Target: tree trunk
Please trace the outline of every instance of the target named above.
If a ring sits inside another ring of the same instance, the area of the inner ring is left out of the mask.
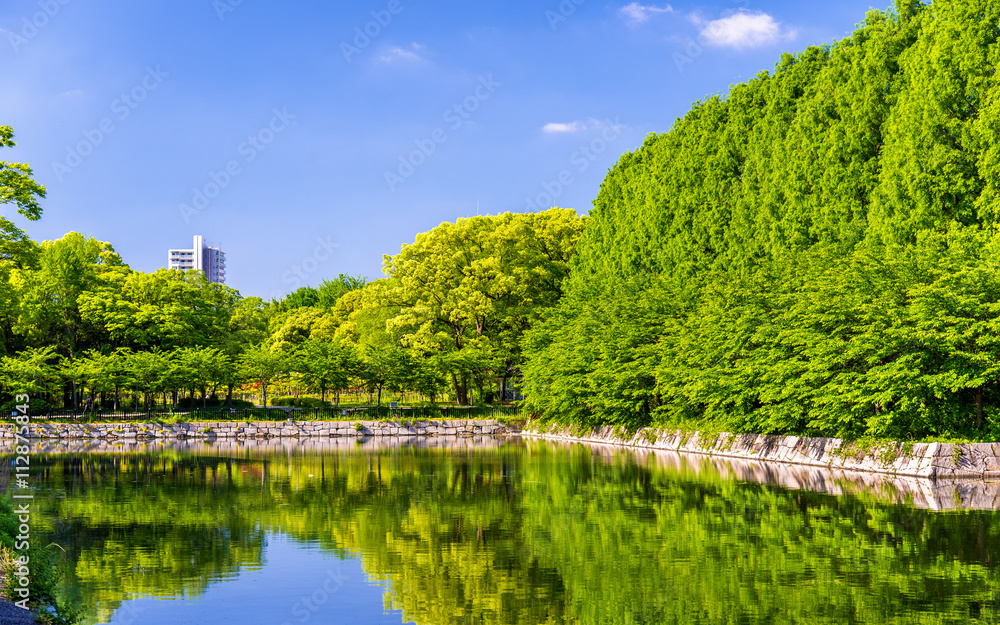
[[[499,403],[502,404],[506,401],[507,386],[509,378],[510,370],[510,363],[508,360],[505,364],[503,376],[501,381]]]
[[[468,386],[468,380],[467,376],[463,374],[460,379],[460,382],[457,387],[456,392],[456,398],[459,405],[466,406],[470,405]]]
[[[984,416],[984,409],[983,392],[982,387],[976,389],[975,393],[976,415],[976,429],[981,430],[983,426]]]

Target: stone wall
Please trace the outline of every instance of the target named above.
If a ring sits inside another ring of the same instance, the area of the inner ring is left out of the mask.
[[[1000,444],[884,444],[880,446],[865,448],[836,439],[751,435],[722,434],[703,436],[697,433],[644,429],[631,436],[609,427],[583,430],[572,428],[533,428],[523,431],[522,436],[557,440],[574,441],[663,450],[703,455],[754,460],[910,477],[935,478],[1000,478]]]
[[[258,457],[276,454],[285,455],[292,453],[325,454],[339,454],[347,452],[378,452],[399,449],[444,450],[463,452],[490,450],[521,441],[519,437],[491,435],[470,436],[385,436],[341,437],[227,438],[153,439],[149,440],[125,439],[82,439],[60,438],[34,439],[31,443],[31,454],[101,454],[178,452],[193,455],[225,456],[237,454],[243,458],[248,452]],[[16,442],[12,439],[1,439],[0,454],[12,454]]]
[[[525,440],[529,449],[536,445],[567,447],[584,445],[589,449],[593,458],[609,464],[620,463],[625,456],[644,466],[655,465],[675,475],[694,475],[704,479],[735,479],[741,482],[754,483],[790,490],[808,491],[837,496],[847,495],[872,497],[880,501],[936,511],[953,510],[1000,510],[1000,481],[963,478],[926,478],[791,464],[761,460],[679,452],[640,447],[629,447],[574,441],[529,439]]]
[[[386,422],[361,421],[357,422],[210,422],[179,424],[128,423],[91,423],[83,424],[55,423],[32,423],[29,427],[29,437],[35,439],[89,439],[135,441],[166,439],[250,439],[332,437],[397,437],[448,436],[461,437],[502,436],[519,433],[518,429],[493,420],[448,420],[442,421]],[[16,424],[0,424],[0,440],[13,440]]]

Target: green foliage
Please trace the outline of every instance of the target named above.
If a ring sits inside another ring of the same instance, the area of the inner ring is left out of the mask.
[[[20,523],[14,509],[13,500],[7,494],[0,497],[0,573],[3,577],[2,596],[17,599],[19,596],[16,590],[24,587],[19,584],[20,578],[14,573],[23,566],[31,572],[27,577],[30,605],[40,612],[39,622],[57,625],[71,625],[79,621],[80,614],[70,606],[62,604],[58,597],[59,586],[63,578],[63,566],[60,548],[53,543],[44,547],[37,545],[37,538],[25,549],[17,550],[15,538],[20,533],[18,529]],[[49,606],[54,609],[54,613],[48,611]]]
[[[661,423],[701,430],[704,424],[740,432],[811,434],[852,438],[995,437],[1000,403],[1000,290],[997,280],[1000,107],[1000,81],[994,69],[1000,58],[1000,11],[978,0],[952,0],[939,3],[899,2],[897,14],[872,11],[855,35],[833,45],[784,56],[775,69],[697,105],[666,134],[650,135],[640,149],[623,156],[604,181],[575,256],[564,299],[548,320],[527,333],[525,383],[532,409],[555,421],[635,427]]]
[[[239,361],[239,367],[245,377],[259,386],[262,392],[262,404],[265,408],[268,404],[267,400],[268,388],[276,379],[287,373],[287,356],[262,344],[248,347],[241,355]]]
[[[276,407],[320,408],[330,408],[330,403],[317,398],[303,397],[276,397],[271,400],[270,405]]]
[[[319,394],[321,404],[332,391],[338,404],[342,390],[367,389],[381,405],[382,391],[416,391],[436,404],[450,384],[460,404],[489,403],[520,376],[522,334],[557,304],[583,222],[572,210],[555,209],[535,215],[500,215],[442,224],[385,261],[389,278],[369,283],[365,277],[343,274],[266,304],[259,298],[245,298],[232,288],[210,283],[202,272],[166,270],[144,273],[128,268],[110,244],[76,233],[37,245],[5,218],[0,220],[0,403],[8,403],[15,393],[29,392],[36,404],[92,413],[101,408],[171,406],[194,407],[198,395],[204,409],[224,390],[229,406],[235,391],[253,395],[266,405],[271,387],[288,384],[278,392]],[[13,203],[27,219],[39,219],[45,189],[32,181],[28,165],[0,162],[0,204]],[[14,147],[11,128],[0,125],[0,147]]]
[[[385,257],[385,271],[391,278],[384,287],[385,299],[397,307],[386,323],[388,330],[398,336],[399,343],[417,353],[435,356],[443,371],[450,379],[459,404],[470,404],[470,386],[481,387],[487,378],[499,377],[506,381],[519,371],[524,359],[520,344],[525,331],[543,319],[558,302],[584,222],[573,210],[555,208],[536,214],[505,214],[464,219],[445,224],[418,236],[414,244],[404,245],[399,254]]]

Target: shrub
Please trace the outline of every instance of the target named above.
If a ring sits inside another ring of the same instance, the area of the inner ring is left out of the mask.
[[[202,400],[197,398],[193,399],[189,397],[179,398],[177,405],[178,409],[187,410],[203,408]],[[218,398],[214,396],[207,400],[204,405],[208,408],[219,408],[228,407],[225,398]],[[253,403],[248,401],[233,399],[231,405],[235,408],[250,408],[254,407]]]
[[[270,402],[271,407],[287,407],[310,408],[330,408],[332,403],[323,401],[321,399],[309,397],[275,397]]]

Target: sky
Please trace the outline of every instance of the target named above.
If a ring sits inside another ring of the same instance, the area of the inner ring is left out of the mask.
[[[645,4],[619,0],[467,0],[463,2],[415,0],[316,1],[188,0],[125,3],[118,0],[4,0],[0,5],[0,125],[13,125],[17,147],[0,151],[0,160],[29,163],[48,192],[41,221],[14,220],[36,240],[51,240],[73,230],[111,243],[133,269],[150,272],[166,265],[167,249],[188,247],[198,234],[227,252],[228,284],[247,296],[273,298],[342,273],[380,278],[383,258],[441,223],[479,214],[537,211],[556,206],[588,212],[605,175],[622,154],[639,148],[647,134],[665,132],[697,102],[773,68],[782,54],[848,37],[872,5],[855,0],[835,2],[747,0]]]

